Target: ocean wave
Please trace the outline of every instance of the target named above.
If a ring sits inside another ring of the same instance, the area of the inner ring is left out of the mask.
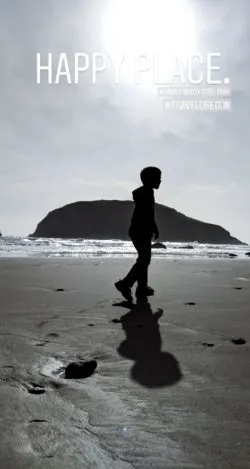
[[[72,239],[48,238],[7,237],[0,237],[0,257],[77,257],[81,258],[90,257],[130,257],[136,255],[136,251],[131,241],[124,241],[115,239],[111,240]],[[234,254],[239,258],[246,258],[245,253],[250,251],[250,246],[235,245],[201,244],[197,242],[190,242],[186,243],[180,242],[163,242],[167,249],[153,249],[153,256],[161,258],[163,257],[186,258],[214,258],[229,257]]]

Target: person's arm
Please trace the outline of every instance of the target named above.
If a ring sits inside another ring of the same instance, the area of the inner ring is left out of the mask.
[[[159,231],[156,223],[154,219],[153,226],[153,230],[154,238],[155,240],[159,238]]]
[[[152,190],[152,202],[151,202],[153,207],[153,211],[152,215],[153,219],[153,232],[154,238],[155,240],[159,238],[159,232],[158,227],[155,221],[155,204],[154,193]]]

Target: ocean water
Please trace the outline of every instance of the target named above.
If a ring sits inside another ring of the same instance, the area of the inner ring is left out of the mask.
[[[85,258],[88,257],[112,257],[117,258],[132,257],[136,255],[135,249],[131,241],[111,240],[62,239],[44,238],[10,237],[0,237],[0,257],[44,258],[65,257]],[[240,258],[246,258],[245,253],[250,251],[250,246],[202,244],[196,242],[192,243],[174,243],[161,241],[166,245],[166,249],[153,249],[153,257],[168,258],[227,258],[230,253],[235,254]]]

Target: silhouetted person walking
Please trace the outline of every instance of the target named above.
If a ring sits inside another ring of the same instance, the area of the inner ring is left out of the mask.
[[[161,181],[161,172],[159,168],[153,167],[146,167],[141,171],[140,175],[143,185],[132,192],[135,206],[129,230],[129,235],[138,253],[138,257],[135,264],[125,278],[115,283],[116,287],[128,301],[132,301],[131,288],[137,280],[136,297],[141,298],[154,294],[154,290],[148,286],[148,269],[151,259],[151,240],[154,235],[156,240],[159,236],[158,229],[154,217],[154,207],[155,203],[154,196],[154,190],[159,188]]]

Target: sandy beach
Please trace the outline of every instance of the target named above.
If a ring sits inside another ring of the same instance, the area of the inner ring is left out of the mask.
[[[36,259],[4,259],[0,259],[0,408],[0,469],[83,469],[87,468],[110,469],[201,469],[250,469],[249,435],[250,431],[250,370],[249,363],[250,347],[250,260],[226,259],[189,260],[153,259],[150,269],[150,284],[156,291],[155,296],[149,298],[149,305],[127,306],[112,284],[126,273],[133,259],[96,258],[83,260],[70,258]],[[65,379],[64,370],[66,365],[79,359],[96,359],[97,367],[93,375],[84,379]]]

